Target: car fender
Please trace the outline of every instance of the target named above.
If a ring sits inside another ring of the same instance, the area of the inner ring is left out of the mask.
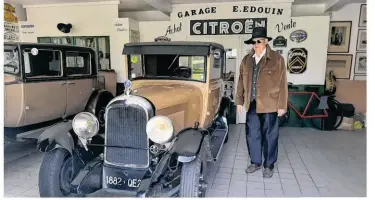
[[[50,151],[56,148],[63,148],[67,150],[72,154],[72,152],[74,148],[74,139],[72,133],[71,135],[72,129],[72,121],[70,120],[68,121],[59,123],[45,130],[38,138],[37,144],[37,148],[39,151],[46,152]]]
[[[190,162],[194,160],[198,154],[201,148],[203,142],[204,134],[201,130],[193,128],[183,129],[180,133],[179,132],[177,138],[173,145],[171,150],[173,154],[173,155],[177,156],[178,161],[183,162],[183,163]]]
[[[98,105],[102,105],[103,104],[107,105],[114,97],[112,93],[107,90],[103,90],[103,89],[101,90],[96,90],[92,93],[86,106],[85,111],[91,112],[92,114],[96,114],[97,108]]]

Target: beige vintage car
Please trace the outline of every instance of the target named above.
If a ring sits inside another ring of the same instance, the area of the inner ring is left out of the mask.
[[[99,119],[89,112],[83,112],[76,115],[71,123],[62,123],[44,132],[38,140],[38,149],[46,153],[40,168],[39,187],[41,197],[84,196],[127,196],[150,197],[204,197],[207,185],[207,176],[208,162],[216,162],[223,146],[227,142],[229,129],[227,120],[231,100],[223,96],[224,91],[225,51],[222,45],[216,43],[196,42],[164,42],[136,43],[125,44],[123,51],[125,56],[128,79],[124,84],[125,93],[116,97],[110,101],[105,110],[105,131],[99,130]]]
[[[104,116],[105,106],[115,97],[116,74],[113,72],[103,72],[99,77],[98,73],[97,56],[95,51],[89,48],[64,45],[30,43],[4,43],[4,124],[5,128],[4,131],[7,138],[15,139],[20,135],[28,137],[28,134],[40,130],[53,124],[83,111],[87,111],[91,112],[98,117],[100,123],[104,127]]]

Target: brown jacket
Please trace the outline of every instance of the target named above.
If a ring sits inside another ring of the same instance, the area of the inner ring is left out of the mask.
[[[259,113],[264,113],[277,112],[277,109],[287,109],[288,89],[287,85],[286,70],[284,59],[280,54],[274,51],[267,45],[266,53],[260,61],[261,64],[259,69],[258,84],[257,83],[256,112]],[[250,106],[251,92],[251,87],[253,74],[253,60],[254,50],[253,50],[244,57],[240,66],[240,71],[239,80],[237,85],[237,89],[235,103],[237,105],[244,105],[247,112]]]

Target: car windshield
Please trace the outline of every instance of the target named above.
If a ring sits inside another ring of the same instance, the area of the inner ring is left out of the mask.
[[[142,79],[179,79],[184,80],[205,81],[206,77],[205,76],[206,60],[206,56],[197,56],[175,55],[128,55],[129,61],[129,80]]]
[[[4,47],[4,73],[17,74],[19,73],[20,66],[18,50],[17,46],[13,46],[7,45],[5,46]]]

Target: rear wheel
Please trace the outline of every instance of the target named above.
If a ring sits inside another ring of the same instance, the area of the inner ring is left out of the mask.
[[[69,152],[66,149],[58,148],[46,153],[46,154],[41,165],[39,173],[39,192],[41,197],[63,197],[71,195],[70,188],[70,184],[72,177],[73,168],[72,167],[72,158]]]
[[[311,119],[312,125],[316,128],[320,130],[336,130],[341,124],[343,120],[343,109],[341,104],[336,100],[332,98],[329,98],[327,102],[329,108],[326,110],[328,114],[328,117],[315,119]]]

